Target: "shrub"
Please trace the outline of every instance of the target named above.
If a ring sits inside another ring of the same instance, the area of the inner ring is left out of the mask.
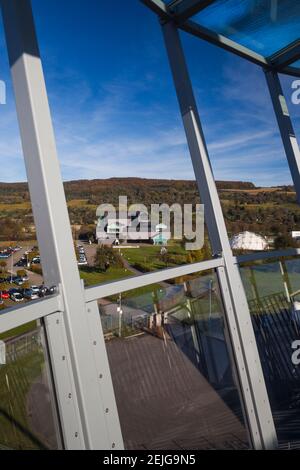
[[[21,278],[25,276],[27,275],[25,274],[27,274],[25,270],[17,270],[17,276]]]
[[[109,246],[101,245],[97,248],[96,254],[94,260],[95,268],[100,270],[101,271],[105,271],[110,267],[122,267],[123,265],[122,259],[118,252]]]

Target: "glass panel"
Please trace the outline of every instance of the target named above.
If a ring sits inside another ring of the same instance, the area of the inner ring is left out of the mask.
[[[298,294],[300,287],[300,262],[299,259],[283,260],[272,263],[241,267],[241,272],[248,299],[252,320],[273,415],[280,446],[288,448],[300,440],[300,367],[295,363],[293,343],[300,339],[300,298]]]
[[[192,279],[174,279],[167,282],[128,292],[112,298],[99,300],[99,305],[108,355],[121,424],[126,449],[207,449],[248,448],[248,443],[244,420],[227,341],[228,339],[224,315],[219,293],[217,279],[212,271]]]
[[[0,449],[41,449],[57,449],[61,447],[57,423],[52,386],[49,377],[49,373],[44,346],[44,338],[43,329],[35,321],[0,335]]]
[[[196,224],[196,204],[200,203],[191,160],[189,154],[168,63],[163,55],[156,53],[163,47],[163,38],[157,26],[156,16],[140,2],[131,2],[128,16],[128,2],[118,1],[118,17],[109,2],[90,1],[88,11],[84,0],[73,3],[72,22],[61,21],[64,16],[69,17],[69,7],[60,2],[32,0],[33,8],[51,107],[70,218],[80,274],[87,286],[212,258],[207,235],[203,249],[201,243],[191,251],[186,248],[186,239]],[[175,236],[173,211],[171,209],[170,225],[160,217],[150,225],[151,205],[177,204],[178,213],[184,213],[184,205],[189,204],[187,211],[191,216],[191,229],[185,230],[183,219],[178,225],[183,234]],[[109,203],[116,209],[107,216],[105,224],[97,207]],[[102,62],[87,59],[95,44]],[[75,23],[80,23],[87,33],[74,37]],[[127,197],[127,207],[118,197]],[[151,42],[144,30],[151,31]],[[48,51],[49,46],[53,52],[51,60]],[[131,234],[135,226],[137,234]],[[99,244],[106,245],[101,251]],[[203,232],[199,226],[198,234]]]
[[[221,34],[250,49],[265,56],[271,55],[285,47],[299,38],[300,18],[300,3],[293,0],[242,0],[237,2],[236,0],[218,0],[193,17],[198,23],[214,31],[219,34]]]
[[[297,60],[297,61],[291,64],[290,66],[294,68],[300,68],[300,60]]]

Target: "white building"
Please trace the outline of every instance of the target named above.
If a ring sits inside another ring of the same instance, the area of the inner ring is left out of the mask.
[[[132,214],[126,219],[108,219],[105,226],[100,218],[98,221],[96,231],[96,237],[99,244],[112,244],[119,240],[124,241],[141,241],[150,242],[156,245],[166,245],[171,237],[171,233],[167,231],[167,226],[163,224],[156,225],[155,230],[151,231],[151,221],[142,213],[137,214]],[[135,232],[134,237],[129,234],[131,228]]]
[[[291,234],[292,238],[298,240],[300,240],[300,231],[292,231]]]
[[[245,231],[240,233],[233,236],[230,242],[232,249],[240,250],[259,251],[263,251],[269,248],[267,240],[262,236],[249,231]]]

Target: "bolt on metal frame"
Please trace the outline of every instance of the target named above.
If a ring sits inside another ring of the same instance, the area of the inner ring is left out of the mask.
[[[4,332],[22,324],[42,318],[45,326],[64,445],[66,449],[123,449],[123,442],[99,313],[97,299],[183,275],[213,269],[217,272],[239,383],[240,392],[251,441],[254,448],[276,448],[276,435],[247,302],[238,267],[239,262],[250,260],[249,256],[233,257],[229,242],[197,108],[178,32],[178,27],[204,38],[263,66],[276,82],[270,88],[276,114],[278,114],[278,84],[270,61],[226,39],[205,30],[187,19],[198,10],[201,2],[193,0],[173,1],[169,9],[162,0],[142,0],[164,20],[162,28],[200,195],[206,209],[208,231],[215,258],[210,260],[95,286],[84,290],[78,272],[62,180],[60,173],[46,90],[32,13],[30,0],[1,0],[1,5],[24,155],[39,247],[43,261],[43,271],[46,285],[58,285],[58,293],[53,297],[10,310],[0,316],[0,332]],[[291,171],[295,179],[299,178],[298,156],[291,154],[296,145],[287,146]],[[291,138],[291,123],[279,115],[279,124],[283,140]],[[256,255],[250,255],[251,259],[262,259],[293,254],[300,255],[299,249],[285,252]],[[292,63],[290,54],[286,59],[281,55],[281,64]],[[202,6],[213,2],[202,1]],[[181,16],[176,20],[176,10]],[[300,52],[295,48],[293,54]]]

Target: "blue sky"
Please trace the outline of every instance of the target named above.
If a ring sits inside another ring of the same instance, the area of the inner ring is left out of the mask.
[[[137,0],[116,0],[112,1],[84,0],[32,0],[56,137],[63,178],[67,180],[134,176],[152,178],[194,179],[193,173],[159,25],[156,17]],[[253,181],[258,185],[290,184],[291,180],[262,71],[258,67],[187,34],[181,34],[216,179]],[[7,104],[0,107],[0,161],[2,170],[1,181],[22,181],[26,180],[3,34],[1,24],[0,47],[0,78],[7,82]],[[283,84],[296,131],[300,132],[300,106],[290,104],[292,77],[283,77]]]

